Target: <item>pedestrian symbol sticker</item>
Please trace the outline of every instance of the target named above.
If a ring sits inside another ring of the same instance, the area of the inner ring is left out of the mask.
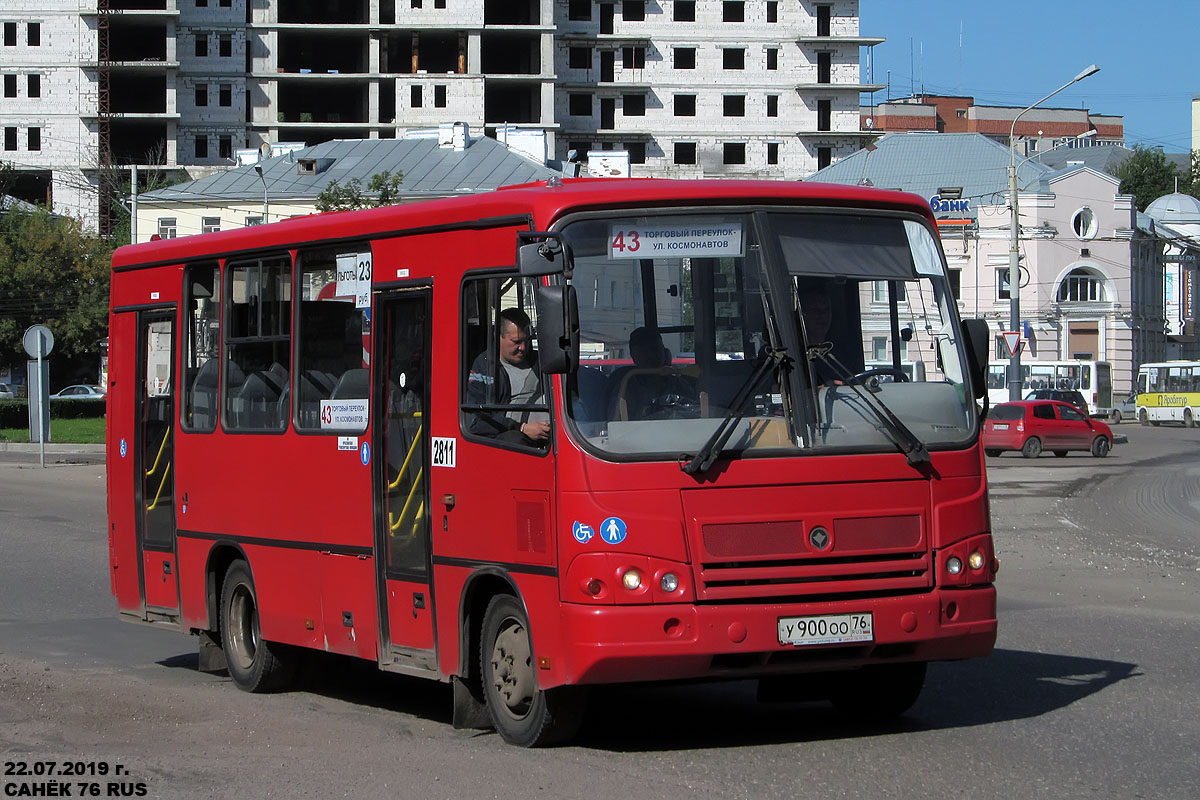
[[[595,536],[595,529],[591,526],[575,520],[572,531],[574,539],[583,545],[588,542]]]
[[[370,448],[369,443],[365,442],[361,445],[360,455],[362,463],[365,466],[369,464],[370,460]]]
[[[123,437],[120,441],[120,454],[121,458],[125,458],[127,454],[127,442]]]
[[[626,523],[622,519],[615,517],[610,517],[603,521],[600,529],[603,540],[609,544],[619,544],[625,540],[627,533]]]

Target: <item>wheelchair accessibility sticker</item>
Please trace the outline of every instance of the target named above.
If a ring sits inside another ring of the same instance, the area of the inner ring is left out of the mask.
[[[595,536],[595,529],[591,526],[575,520],[572,530],[574,539],[583,545],[588,542]]]

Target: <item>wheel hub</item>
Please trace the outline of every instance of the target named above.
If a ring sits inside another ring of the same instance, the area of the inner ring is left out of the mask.
[[[491,658],[494,689],[497,695],[513,713],[520,715],[527,712],[535,691],[535,684],[532,667],[532,656],[525,627],[516,620],[507,619],[496,637]]]

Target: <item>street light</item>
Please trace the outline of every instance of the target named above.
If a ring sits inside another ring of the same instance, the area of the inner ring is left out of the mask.
[[[1015,158],[1015,128],[1018,121],[1026,113],[1070,86],[1098,72],[1100,68],[1094,64],[1086,68],[1065,84],[1018,113],[1014,118],[1010,131],[1009,145],[1010,153],[1009,176],[1009,192],[1011,211],[1010,228],[1009,279],[1010,305],[1010,331],[1021,331],[1019,292],[1020,287],[1019,270],[1019,216],[1017,192],[1017,178]],[[1020,350],[1017,346],[1010,354],[1008,376],[1009,400],[1019,400],[1022,384],[1020,373]]]
[[[254,169],[262,181],[264,189],[263,202],[263,224],[266,224],[268,220],[268,206],[267,183],[266,183],[261,164],[255,164]]]

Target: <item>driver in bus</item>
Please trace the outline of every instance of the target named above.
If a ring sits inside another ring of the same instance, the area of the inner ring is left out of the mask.
[[[499,369],[495,369],[492,354],[483,352],[473,361],[468,378],[467,401],[473,405],[539,405],[544,403],[540,370],[537,365],[537,352],[532,348],[531,321],[525,312],[517,308],[506,308],[499,315]],[[472,433],[514,443],[543,447],[548,442],[550,429],[548,413],[541,411],[526,411],[515,409],[508,411],[479,411],[474,413],[468,427]]]

